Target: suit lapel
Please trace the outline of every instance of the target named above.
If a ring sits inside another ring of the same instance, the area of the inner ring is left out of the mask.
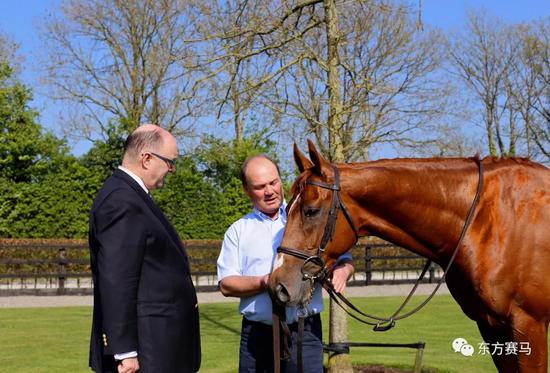
[[[171,239],[179,250],[178,250],[188,264],[188,259],[179,235],[162,211],[154,201],[151,196],[146,193],[143,189],[134,179],[124,172],[118,169],[117,169],[113,175],[129,185],[145,203],[150,209],[151,211],[161,223]]]

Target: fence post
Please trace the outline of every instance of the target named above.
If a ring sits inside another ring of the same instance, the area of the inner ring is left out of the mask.
[[[419,346],[417,348],[416,356],[415,358],[414,373],[421,373],[422,369],[422,365],[423,355],[425,344],[424,342],[419,342]]]
[[[59,260],[58,262],[59,266],[58,283],[58,287],[57,294],[59,295],[63,295],[66,293],[65,289],[66,267],[67,261],[66,256],[66,252],[65,248],[60,248],[59,251]]]
[[[369,285],[372,279],[372,255],[371,251],[372,247],[370,245],[366,245],[365,248],[365,285]]]

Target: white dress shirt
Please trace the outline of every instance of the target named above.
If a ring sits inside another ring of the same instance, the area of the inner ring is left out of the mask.
[[[228,276],[260,276],[270,273],[272,270],[277,248],[281,243],[287,219],[285,208],[287,203],[283,203],[279,211],[278,217],[274,220],[255,208],[248,214],[231,225],[225,234],[220,254],[217,262],[218,282]],[[272,324],[272,303],[268,293],[264,292],[248,297],[240,297],[239,312],[249,320],[261,322],[267,324]],[[317,282],[310,302],[305,310],[300,310],[305,317],[322,312],[323,308],[322,289]],[[298,308],[286,306],[286,319],[290,324],[298,320]],[[351,258],[351,254],[347,253],[338,259]]]

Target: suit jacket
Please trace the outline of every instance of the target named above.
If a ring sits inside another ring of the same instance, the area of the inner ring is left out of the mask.
[[[90,213],[89,241],[91,256],[91,265],[94,283],[94,306],[90,353],[90,367],[97,372],[117,371],[113,355],[137,350],[141,373],[174,372],[195,372],[199,370],[201,355],[198,307],[195,289],[191,279],[188,258],[178,234],[152,199],[135,180],[121,170],[117,171],[107,180],[97,195]]]

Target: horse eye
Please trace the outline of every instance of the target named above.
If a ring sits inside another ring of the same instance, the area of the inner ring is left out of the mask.
[[[304,214],[306,218],[310,218],[316,216],[320,211],[320,209],[316,208],[305,208],[304,210]]]

